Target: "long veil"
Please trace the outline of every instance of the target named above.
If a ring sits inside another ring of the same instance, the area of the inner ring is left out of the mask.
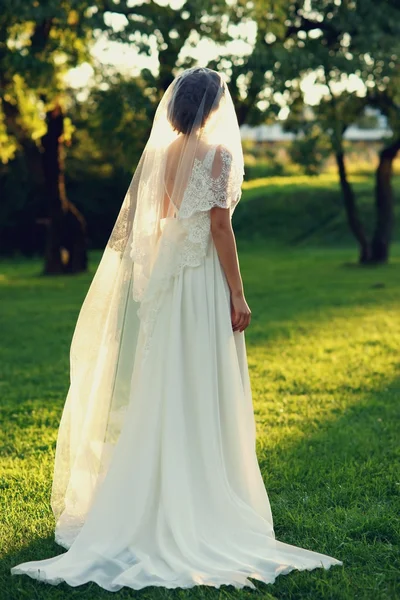
[[[189,227],[180,228],[180,245],[171,243],[164,223],[189,223],[194,214],[204,213],[214,205],[233,211],[239,198],[243,174],[243,158],[238,123],[227,85],[218,73],[209,69],[197,68],[186,70],[172,82],[158,106],[150,135],[127,192],[114,227],[79,314],[71,345],[70,358],[70,385],[60,425],[57,443],[51,503],[56,521],[56,541],[68,548],[83,523],[98,488],[107,472],[114,449],[124,423],[124,417],[128,404],[135,401],[132,379],[134,369],[142,359],[151,337],[144,325],[157,310],[155,297],[162,298],[160,292],[185,266],[195,266],[206,251],[198,223],[191,232]],[[213,197],[212,205],[207,204],[211,186]],[[186,248],[184,261],[180,249]]]

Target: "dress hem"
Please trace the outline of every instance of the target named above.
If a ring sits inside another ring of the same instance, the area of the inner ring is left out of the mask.
[[[278,576],[288,574],[294,571],[311,571],[317,568],[323,568],[328,571],[332,566],[343,566],[343,562],[335,559],[327,564],[322,563],[314,565],[306,566],[282,565],[282,568],[277,569],[272,577],[265,577],[260,572],[255,572],[251,574],[238,572],[239,577],[243,578],[243,582],[238,581],[234,582],[230,582],[219,580],[205,579],[203,575],[195,579],[191,578],[188,582],[170,581],[154,582],[144,585],[137,586],[133,585],[125,584],[106,587],[94,579],[89,579],[86,581],[75,583],[65,578],[61,578],[46,579],[40,577],[40,570],[36,569],[23,570],[15,567],[11,569],[11,575],[26,575],[43,583],[56,586],[63,582],[72,587],[77,587],[91,583],[95,583],[102,589],[112,592],[117,592],[124,588],[128,588],[138,590],[148,587],[163,587],[169,589],[186,589],[202,585],[219,589],[222,585],[233,586],[238,589],[249,587],[256,590],[256,586],[250,581],[251,578],[266,584],[274,584]]]

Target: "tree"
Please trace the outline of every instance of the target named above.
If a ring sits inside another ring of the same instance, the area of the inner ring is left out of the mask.
[[[385,77],[368,95],[368,101],[385,115],[393,134],[386,140],[379,156],[379,164],[376,172],[375,195],[376,223],[371,243],[373,256],[376,262],[387,262],[389,255],[389,249],[394,219],[394,195],[392,183],[393,167],[393,162],[400,149],[400,96],[399,91],[400,76],[398,67],[394,74],[387,82]]]
[[[113,73],[111,77],[102,78],[101,86],[92,96],[98,116],[112,97],[116,104],[105,117],[116,125],[112,144],[118,155],[122,155],[115,142],[124,134],[117,128],[126,120],[123,114],[116,124],[116,110],[120,104],[114,92],[124,90],[132,92],[136,107],[130,106],[127,115],[138,117],[141,129],[140,144],[144,144],[156,106],[162,94],[174,77],[174,68],[192,65],[192,59],[181,54],[183,47],[190,49],[201,37],[211,36],[215,39],[223,39],[221,20],[226,7],[225,0],[206,1],[188,0],[178,9],[160,5],[153,1],[133,5],[129,0],[102,0],[95,3],[84,0],[68,0],[60,4],[52,0],[42,6],[37,2],[25,5],[21,1],[21,10],[8,0],[1,0],[0,63],[2,67],[0,121],[0,141],[4,142],[0,151],[0,157],[5,163],[20,154],[36,168],[38,186],[43,185],[48,201],[49,221],[45,273],[73,272],[86,268],[84,245],[85,228],[83,218],[67,198],[64,180],[64,147],[70,136],[71,127],[65,116],[65,109],[72,105],[63,77],[67,70],[85,60],[91,61],[90,49],[100,31],[111,40],[134,45],[143,53],[148,53],[155,39],[160,69],[156,75],[147,70],[131,82]],[[125,18],[125,27],[113,28],[112,23],[115,16]],[[24,94],[16,95],[16,80],[24,90]],[[106,121],[98,130],[108,130]],[[45,120],[39,118],[40,113],[46,114]],[[27,110],[26,98],[31,99]],[[137,152],[137,144],[130,162]]]
[[[159,63],[158,73],[155,77],[148,71],[141,73],[148,86],[158,92],[158,100],[174,78],[174,72],[176,68],[185,68],[193,65],[193,60],[190,55],[190,51],[203,37],[218,42],[228,41],[229,37],[223,25],[223,18],[230,10],[225,0],[187,0],[182,3],[179,8],[173,8],[169,5],[161,5],[153,0],[139,4],[133,3],[129,0],[103,0],[98,3],[97,25],[104,28],[103,21],[104,14],[117,15],[125,17],[125,24],[116,31],[108,30],[109,39],[128,44],[133,44],[144,54],[150,54],[153,40],[155,44]],[[186,58],[181,51],[185,49],[189,52]]]
[[[88,24],[90,4],[82,0],[72,0],[61,3],[50,1],[45,4],[19,2],[17,6],[9,1],[2,0],[0,12],[0,121],[3,125],[4,142],[0,157],[4,163],[22,152],[28,164],[28,170],[43,186],[48,205],[48,234],[44,272],[48,274],[86,270],[86,251],[84,219],[67,198],[64,183],[62,146],[68,135],[64,118],[63,97],[64,87],[63,74],[71,67],[88,58],[92,30]],[[46,112],[45,120],[40,119],[40,112]]]
[[[302,128],[307,134],[307,124],[304,118],[305,99],[299,82],[307,74],[314,73],[316,83],[322,84],[324,91],[323,96],[318,104],[312,107],[314,121],[329,139],[337,164],[340,183],[349,226],[360,246],[360,263],[384,262],[388,259],[390,236],[393,220],[393,197],[390,183],[392,161],[398,150],[398,105],[393,98],[396,87],[392,85],[392,78],[398,74],[398,57],[400,53],[400,7],[394,0],[383,3],[372,0],[360,2],[353,0],[341,0],[333,3],[328,0],[314,0],[310,2],[286,2],[287,16],[281,27],[272,43],[271,53],[275,58],[273,80],[276,89],[285,94],[292,111],[291,119],[292,125],[297,119],[297,130]],[[376,225],[372,240],[368,240],[357,206],[355,194],[347,174],[344,147],[344,135],[347,127],[357,119],[372,102],[373,97],[375,105],[388,115],[395,133],[393,141],[382,151],[376,178]],[[349,85],[350,80],[365,84],[351,89]]]
[[[393,195],[390,183],[393,159],[398,150],[399,112],[399,101],[393,98],[398,86],[390,82],[399,77],[398,62],[400,51],[400,7],[397,0],[388,0],[383,3],[377,0],[257,0],[249,5],[244,0],[236,5],[238,11],[257,24],[257,34],[252,52],[246,57],[229,57],[232,75],[231,87],[236,101],[239,122],[261,123],[275,116],[283,108],[291,108],[287,126],[303,135],[297,146],[324,153],[328,142],[335,157],[349,227],[359,243],[361,263],[387,261],[393,217]],[[382,151],[376,178],[376,225],[373,240],[368,239],[358,210],[355,193],[347,174],[344,145],[344,132],[364,111],[368,104],[376,104],[388,118],[394,132],[393,140]],[[323,91],[320,101],[308,110],[302,83],[306,75],[312,76]],[[313,156],[306,167],[314,170],[316,163]],[[228,58],[219,61],[219,67]],[[351,87],[356,82],[361,85]]]

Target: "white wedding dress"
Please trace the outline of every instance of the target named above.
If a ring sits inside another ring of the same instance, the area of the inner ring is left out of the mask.
[[[255,426],[245,347],[244,333],[232,332],[229,289],[210,233],[210,202],[206,195],[201,196],[189,186],[180,212],[187,217],[163,219],[158,252],[149,284],[148,301],[142,303],[140,329],[131,388],[131,400],[124,418],[124,425],[109,468],[83,526],[75,540],[57,539],[70,549],[65,553],[47,560],[22,564],[12,569],[13,574],[26,574],[53,585],[63,581],[74,587],[92,580],[107,590],[116,591],[125,586],[136,589],[151,585],[169,588],[228,584],[255,587],[248,577],[271,584],[280,573],[342,564],[334,558],[286,544],[275,540],[270,505],[258,465],[255,448]],[[167,265],[175,264],[174,275],[166,278]],[[179,261],[179,269],[171,258],[171,251]]]

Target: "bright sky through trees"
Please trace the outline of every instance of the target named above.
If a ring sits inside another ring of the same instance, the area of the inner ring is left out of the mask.
[[[135,43],[129,44],[110,41],[105,33],[100,33],[92,51],[94,63],[100,66],[104,65],[116,70],[127,76],[137,76],[142,68],[148,68],[156,75],[158,67],[158,60],[155,37],[149,40],[151,49],[150,56],[140,54]],[[200,39],[192,46],[185,46],[181,54],[181,59],[190,56],[194,58],[200,66],[205,66],[219,55],[228,54],[245,55],[250,53],[255,41],[257,24],[253,21],[249,21],[236,25],[231,25],[233,35],[237,38],[222,46],[210,40]],[[82,90],[82,98],[86,96],[85,90],[91,85],[91,81],[94,71],[91,65],[84,63],[78,67],[70,70],[67,76],[68,83],[74,88]],[[315,71],[304,76],[301,87],[305,96],[306,103],[310,105],[318,104],[321,98],[328,90],[325,86],[316,82],[318,75]],[[344,89],[364,95],[365,85],[356,75],[348,76],[344,74],[341,83],[336,83],[334,91],[340,92]],[[114,13],[106,13],[105,17],[107,25],[111,26],[115,31],[123,30],[127,22],[126,16]],[[158,5],[169,5],[176,10],[183,4],[182,0],[174,0],[168,1],[158,0]],[[286,118],[288,110],[284,108],[280,114],[280,118]],[[132,0],[132,5],[142,3]],[[317,36],[315,30],[312,35]]]

